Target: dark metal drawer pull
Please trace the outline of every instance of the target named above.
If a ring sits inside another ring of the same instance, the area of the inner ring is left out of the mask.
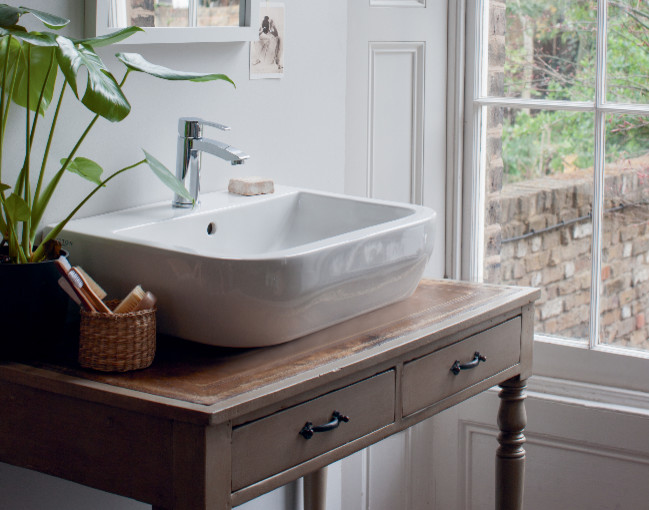
[[[450,370],[457,376],[462,370],[467,370],[472,369],[478,366],[481,361],[486,363],[486,357],[482,355],[478,352],[474,352],[474,359],[467,363],[461,364],[460,361],[455,361]]]
[[[312,422],[307,422],[299,433],[306,439],[310,439],[315,433],[331,431],[339,426],[341,422],[348,422],[349,420],[348,416],[343,415],[337,411],[334,411],[332,415],[331,421],[323,425],[314,426]]]

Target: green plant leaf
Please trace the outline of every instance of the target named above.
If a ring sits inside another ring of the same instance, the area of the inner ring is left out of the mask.
[[[76,96],[78,97],[76,78],[81,67],[85,67],[88,73],[87,88],[81,101],[91,111],[111,121],[116,122],[120,121],[126,117],[130,111],[131,107],[114,78],[100,58],[91,47],[83,44],[76,44],[69,39],[60,36],[56,39],[58,43],[57,56],[60,67]]]
[[[57,54],[57,59],[59,66],[75,96],[78,98],[77,75],[83,62],[77,50],[74,42],[66,38],[61,37],[57,41],[58,45]]]
[[[117,53],[116,57],[126,65],[128,69],[141,72],[160,78],[168,80],[186,80],[196,82],[203,82],[217,80],[223,80],[235,85],[230,78],[223,74],[205,73],[201,73],[178,71],[154,64],[150,63],[140,55],[135,53]]]
[[[27,203],[18,195],[13,193],[5,199],[4,206],[9,217],[14,221],[26,221],[30,219],[31,215],[30,209]]]
[[[0,7],[0,27],[9,27],[15,25],[23,14],[30,13],[42,22],[50,29],[59,29],[67,25],[70,20],[38,10],[24,7],[14,7],[3,4]]]
[[[35,111],[38,105],[38,101],[44,84],[45,84],[45,90],[42,101],[40,105],[39,113],[43,115],[51,103],[53,97],[58,68],[55,61],[52,66],[52,59],[55,55],[55,49],[52,47],[31,46],[29,49],[30,71],[29,90],[29,97],[30,101],[29,108],[31,111]],[[12,98],[15,103],[23,107],[27,107],[27,60],[28,56],[27,47],[23,45],[21,55],[17,62],[17,68],[18,76],[17,83],[14,89]]]
[[[70,20],[62,17],[31,8],[21,7],[24,13],[30,13],[38,19],[47,27],[54,30],[57,30],[62,28],[69,24]]]
[[[102,185],[101,175],[103,172],[102,166],[91,160],[83,157],[77,157],[67,165],[67,170],[83,177],[93,183],[98,185]],[[67,158],[61,158],[61,165],[65,164]]]
[[[51,33],[29,32],[25,31],[22,27],[11,27],[9,28],[0,28],[0,35],[4,36],[9,35],[35,46],[48,46],[53,47],[57,45],[56,40],[56,35]]]
[[[3,192],[9,189],[11,189],[11,186],[5,184],[1,182],[0,183],[0,192]]]
[[[170,189],[179,195],[189,200],[193,199],[191,195],[184,186],[180,180],[175,177],[162,163],[145,151],[143,151],[145,155],[146,161],[149,166],[156,176]]]
[[[3,4],[0,7],[0,27],[9,27],[15,25],[18,21],[20,17],[25,11],[23,8],[14,7]]]
[[[112,33],[97,37],[79,40],[74,40],[74,44],[85,44],[94,48],[107,46],[122,41],[137,32],[143,32],[144,30],[139,27],[132,26],[124,28]]]

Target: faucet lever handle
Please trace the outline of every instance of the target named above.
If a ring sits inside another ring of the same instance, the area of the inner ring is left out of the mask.
[[[210,126],[225,131],[229,131],[231,127],[215,122],[209,121],[196,117],[180,117],[178,124],[178,132],[180,136],[191,138],[202,138],[202,130],[203,126]]]
[[[216,122],[208,121],[203,120],[201,124],[219,129],[223,131],[229,131],[232,129],[228,126]]]

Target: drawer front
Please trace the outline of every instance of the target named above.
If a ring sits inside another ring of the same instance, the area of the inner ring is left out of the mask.
[[[406,416],[438,402],[445,398],[519,363],[520,357],[521,318],[517,317],[435,352],[405,364],[403,374],[403,415]],[[473,368],[459,371],[456,375],[451,369],[457,360],[462,365],[474,360],[474,354],[479,352],[487,361],[481,361]]]
[[[253,422],[235,428],[232,433],[232,490],[236,491],[370,433],[393,422],[395,415],[395,371],[391,370]],[[328,431],[314,433],[309,440],[300,433],[308,421],[317,426],[332,422],[332,415],[336,411],[349,418],[348,422],[341,421],[338,427]]]

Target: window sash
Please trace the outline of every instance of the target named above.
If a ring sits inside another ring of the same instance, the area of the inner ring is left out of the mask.
[[[482,281],[484,262],[483,257],[485,214],[485,156],[484,151],[486,132],[483,121],[487,107],[494,106],[595,113],[595,138],[592,255],[590,318],[588,348],[604,353],[623,353],[640,358],[649,358],[649,353],[602,344],[599,340],[602,251],[602,230],[604,203],[605,139],[605,122],[607,114],[620,114],[649,115],[649,104],[627,104],[606,101],[607,39],[607,0],[598,0],[596,52],[596,83],[594,100],[586,102],[512,98],[488,96],[486,92],[488,65],[488,30],[489,16],[487,0],[478,0],[475,4],[475,11],[471,12],[472,1],[468,3],[467,27],[473,27],[473,42],[470,36],[472,30],[467,30],[467,49],[473,49],[473,53],[467,53],[467,83],[473,87],[470,103],[466,105],[468,112],[473,111],[472,136],[473,142],[469,147],[466,160],[470,166],[467,182],[469,188],[470,222],[464,225],[470,231],[469,246],[468,270],[463,273],[469,280]],[[475,71],[470,82],[471,64]],[[557,339],[552,339],[550,343],[556,343]],[[565,345],[572,343],[568,340]]]

